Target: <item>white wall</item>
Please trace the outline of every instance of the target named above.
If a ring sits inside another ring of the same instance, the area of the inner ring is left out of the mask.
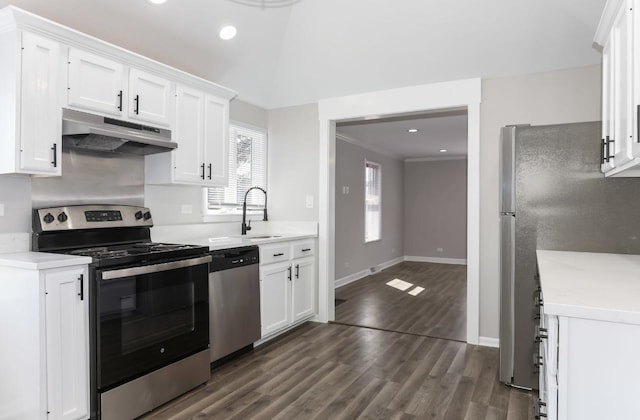
[[[318,221],[319,143],[319,129],[318,108],[317,103],[299,106],[276,109],[268,111],[269,118],[268,147],[268,201],[270,219],[277,221]],[[307,208],[306,201],[308,196],[312,198],[313,204],[312,208]]]
[[[499,149],[500,127],[511,124],[527,124],[538,125],[592,121],[600,121],[601,88],[600,83],[601,72],[600,66],[587,67],[515,77],[482,80],[481,128],[481,140],[480,241],[480,336],[497,338],[499,334]]]
[[[0,216],[0,234],[9,233],[26,233],[31,232],[31,177],[24,175],[0,175],[0,205],[4,205],[4,216]]]
[[[389,261],[404,255],[403,250],[403,162],[337,139],[336,144],[336,183],[335,214],[335,276],[336,280]],[[364,169],[365,159],[381,164],[382,181],[381,188],[382,205],[381,212],[381,240],[364,244],[364,200],[365,190]],[[349,186],[349,194],[343,194],[342,186]]]
[[[467,159],[456,160],[422,161],[404,162],[404,250],[406,256],[435,258],[466,259],[467,242]]]

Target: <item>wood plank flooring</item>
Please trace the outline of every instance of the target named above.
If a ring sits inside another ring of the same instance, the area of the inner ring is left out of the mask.
[[[466,341],[466,266],[460,265],[440,264],[416,262],[403,262],[382,271],[336,289],[336,299],[340,300],[336,307],[336,322],[353,325],[434,337]],[[411,289],[401,291],[385,284],[396,278],[424,288],[423,292],[416,296],[408,295]]]
[[[180,420],[185,419],[422,419],[475,420],[479,419],[532,420],[534,394],[509,388],[498,382],[498,349],[473,346],[460,342],[336,324],[307,323],[286,336],[267,344],[213,371],[210,382],[147,414],[144,419]]]

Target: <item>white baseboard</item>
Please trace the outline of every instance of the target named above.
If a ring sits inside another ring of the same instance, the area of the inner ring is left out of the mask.
[[[467,265],[467,259],[444,258],[432,257],[410,256],[405,256],[404,259],[405,261],[418,262],[428,262],[433,263],[450,264],[463,265]]]
[[[354,282],[367,276],[372,274],[370,269],[366,269],[360,271],[336,280],[335,283],[335,288],[339,288],[348,284]],[[390,267],[404,261],[406,257],[400,257],[384,262],[380,264],[376,265],[376,273],[382,270]]]
[[[488,347],[499,348],[499,340],[498,338],[488,337],[484,337],[480,336],[478,345]]]

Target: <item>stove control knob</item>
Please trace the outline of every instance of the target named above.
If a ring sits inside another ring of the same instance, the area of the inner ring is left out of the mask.
[[[147,211],[147,212],[144,213],[144,219],[147,220],[151,219],[151,213]]]
[[[57,218],[59,222],[64,223],[66,220],[67,222],[68,217],[65,212],[61,212],[58,216]]]
[[[137,211],[135,214],[135,219],[138,220],[142,219],[143,218],[143,214],[142,211]]]
[[[55,220],[54,216],[50,213],[47,213],[43,218],[44,222],[47,223],[51,223]]]

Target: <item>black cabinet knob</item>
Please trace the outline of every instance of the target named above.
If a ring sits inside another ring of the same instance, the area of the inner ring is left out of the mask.
[[[44,222],[47,223],[51,223],[55,220],[54,216],[50,213],[47,213],[43,218]]]
[[[144,217],[144,221],[145,220],[151,219],[151,213],[149,212],[145,212],[143,216]]]
[[[59,222],[63,223],[64,222],[68,219],[68,217],[65,212],[61,212],[58,216],[57,218]]]
[[[137,220],[139,220],[143,218],[143,214],[142,211],[137,211],[134,216],[135,216],[136,221]]]

